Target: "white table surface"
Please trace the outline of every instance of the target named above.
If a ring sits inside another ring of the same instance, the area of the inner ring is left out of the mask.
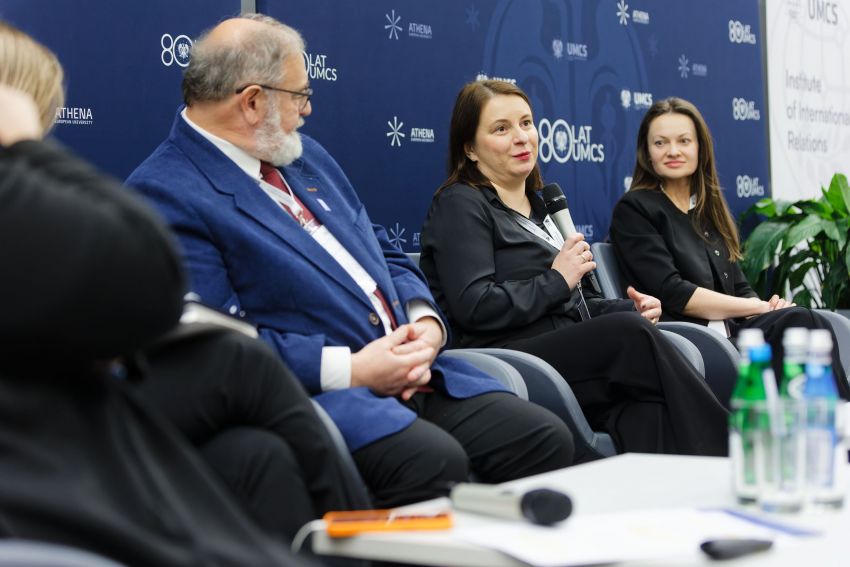
[[[562,490],[570,495],[574,503],[573,518],[577,515],[648,509],[694,507],[714,508],[735,506],[731,488],[729,461],[724,458],[634,454],[626,454],[508,483],[510,487],[524,489],[547,487]],[[315,553],[427,565],[451,567],[512,567],[526,564],[498,552],[468,543],[455,536],[453,531],[369,533],[350,538],[333,540],[320,531],[313,535],[312,545]],[[850,567],[850,513],[847,505],[843,511],[826,513],[814,518],[815,523],[826,530],[824,535],[742,558],[721,563],[733,567],[750,566],[793,567]],[[648,562],[627,562],[629,566],[662,565],[666,567],[680,567],[714,564],[697,549],[691,555]],[[455,527],[506,524],[511,522],[465,513],[455,512]]]

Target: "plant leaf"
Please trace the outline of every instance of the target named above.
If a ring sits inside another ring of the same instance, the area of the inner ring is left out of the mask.
[[[817,215],[808,215],[803,220],[792,225],[788,230],[783,240],[782,247],[785,250],[792,248],[801,242],[815,236],[825,230],[823,225],[832,224],[832,221],[825,221]]]
[[[780,243],[790,224],[783,222],[763,222],[756,227],[744,243],[744,259],[741,266],[750,281],[758,280],[758,274],[767,268],[773,261]]]
[[[793,203],[793,206],[801,210],[804,215],[816,215],[824,219],[832,219],[833,215],[833,208],[825,198],[820,200],[804,200]]]
[[[799,306],[809,308],[817,307],[816,305],[812,305],[813,299],[810,290],[803,288],[799,293],[795,294],[792,300],[795,303]]]
[[[850,216],[850,187],[846,176],[837,172],[831,180],[829,188],[824,194],[827,200],[835,211],[839,212],[843,218]]]

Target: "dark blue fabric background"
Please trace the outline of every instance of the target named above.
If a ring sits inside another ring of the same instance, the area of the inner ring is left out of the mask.
[[[405,251],[418,251],[418,234],[432,193],[444,178],[449,115],[457,92],[464,83],[483,75],[514,80],[530,94],[541,135],[541,164],[545,180],[564,187],[576,223],[592,241],[605,238],[612,208],[632,173],[636,132],[647,102],[674,95],[690,99],[701,108],[714,134],[721,180],[734,212],[743,211],[769,187],[765,126],[766,120],[757,0],[715,0],[711,2],[684,2],[677,0],[430,0],[426,3],[401,0],[257,0],[258,10],[283,20],[304,33],[314,95],[312,112],[303,131],[317,138],[336,157],[358,189],[374,220],[385,225]],[[67,74],[69,119],[56,127],[55,136],[104,169],[123,179],[166,135],[180,98],[180,66],[167,48],[178,35],[193,38],[219,20],[240,10],[239,0],[150,0],[132,3],[109,0],[0,0],[0,16],[30,33],[58,53]],[[741,36],[730,36],[730,24],[750,27],[757,43],[738,41]],[[744,121],[732,108],[738,98],[753,108]],[[738,198],[741,186],[755,187],[755,195]]]

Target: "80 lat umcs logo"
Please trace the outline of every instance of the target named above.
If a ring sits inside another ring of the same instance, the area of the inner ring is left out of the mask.
[[[572,126],[562,119],[558,119],[553,122],[545,118],[538,123],[539,145],[539,158],[544,163],[548,163],[553,159],[559,163],[565,163],[571,160],[576,161],[604,162],[604,144],[592,143],[592,127],[588,125],[580,126]]]
[[[191,49],[193,45],[192,40],[187,36],[182,34],[174,37],[170,34],[166,33],[161,36],[160,42],[162,47],[161,58],[163,65],[170,66],[175,63],[181,67],[187,67],[190,61]]]

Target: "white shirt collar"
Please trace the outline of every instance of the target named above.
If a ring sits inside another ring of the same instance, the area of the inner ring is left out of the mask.
[[[181,116],[187,124],[222,152],[250,177],[259,180],[261,179],[260,168],[261,163],[259,159],[249,154],[244,150],[228,141],[213,134],[207,131],[196,124],[187,116],[185,107],[181,112]]]

